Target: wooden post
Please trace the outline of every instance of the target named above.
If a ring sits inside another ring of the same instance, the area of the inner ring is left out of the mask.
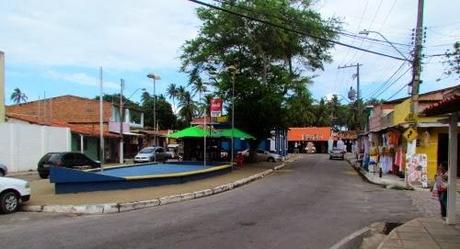
[[[457,150],[458,144],[458,113],[454,112],[456,113],[452,113],[449,124],[449,155],[448,176],[447,211],[447,216],[446,223],[452,225],[456,224],[456,189],[457,167],[457,163],[458,157],[457,153],[458,149]]]

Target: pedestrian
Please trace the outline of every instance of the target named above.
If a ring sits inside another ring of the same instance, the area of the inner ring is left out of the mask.
[[[437,173],[435,177],[435,187],[438,193],[438,197],[440,204],[441,210],[441,214],[442,218],[446,218],[447,196],[447,167],[445,163],[440,163],[438,167],[438,169]]]

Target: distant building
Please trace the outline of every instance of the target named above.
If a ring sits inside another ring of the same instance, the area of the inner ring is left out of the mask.
[[[71,95],[65,95],[56,97],[34,101],[16,105],[6,106],[6,113],[8,122],[23,122],[58,127],[66,127],[71,129],[71,151],[81,151],[93,159],[97,160],[101,160],[100,142],[99,109],[99,100],[89,99]],[[117,162],[119,157],[120,129],[120,124],[121,118],[119,105],[104,101],[103,104],[103,133],[105,148],[105,162]],[[138,110],[134,110],[128,108],[124,109],[125,117],[121,124],[123,130],[124,140],[124,152],[125,158],[133,157],[138,151],[143,135],[138,133],[131,132],[131,129],[142,129],[144,126],[144,114]]]

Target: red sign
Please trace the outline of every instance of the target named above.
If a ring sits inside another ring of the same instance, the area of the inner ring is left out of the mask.
[[[211,107],[210,113],[211,111],[211,117],[220,117],[222,113],[222,108],[223,100],[219,98],[213,99],[215,98],[211,99]]]

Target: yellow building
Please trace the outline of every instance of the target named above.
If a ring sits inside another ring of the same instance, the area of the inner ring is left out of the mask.
[[[442,162],[447,162],[448,158],[448,125],[439,121],[446,118],[446,116],[425,117],[421,115],[417,115],[415,118],[417,125],[416,154],[427,154],[427,175],[429,181],[434,181],[434,176],[436,172],[438,164]],[[410,127],[409,118],[410,120],[410,111],[411,101],[410,98],[403,101],[402,103],[395,105],[392,114],[393,120],[392,127],[398,127],[403,131]],[[460,86],[456,86],[420,95],[419,100],[417,113],[421,113],[425,108],[443,99],[444,96],[460,91]],[[403,139],[403,145],[408,143]]]

